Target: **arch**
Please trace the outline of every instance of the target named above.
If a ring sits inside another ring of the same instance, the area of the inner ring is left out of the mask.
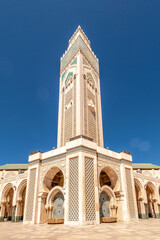
[[[47,213],[47,223],[64,223],[64,193],[62,187],[56,186],[50,191],[47,197],[46,205]]]
[[[152,194],[153,198],[153,199],[157,199],[156,194],[156,189],[155,185],[151,182],[148,182],[146,185],[146,190],[148,188]]]
[[[159,185],[158,191],[159,197],[158,207],[159,217],[160,215],[160,187]]]
[[[99,179],[99,183],[100,187],[103,187],[104,185],[108,185],[109,187],[115,191],[118,191],[120,186],[120,184],[119,180],[118,175],[115,170],[114,170],[109,166],[105,166],[107,167],[102,168],[100,172]]]
[[[116,199],[116,197],[113,191],[109,186],[105,185],[102,187],[101,186],[100,193],[104,192],[103,191],[107,193],[107,194],[110,198],[112,204],[117,206]]]
[[[144,206],[143,197],[143,188],[141,183],[138,179],[134,178],[135,192],[136,196],[136,200],[138,213],[138,217],[141,218],[143,217],[143,204]]]
[[[1,200],[2,202],[6,202],[6,198],[8,194],[8,193],[10,190],[12,188],[14,192],[14,188],[13,184],[9,183],[4,187],[4,188],[2,192]]]
[[[62,170],[60,168],[56,167],[53,167],[49,169],[46,174],[43,180],[43,188],[44,192],[48,192],[49,194],[49,192],[53,187],[58,186],[62,187],[63,189],[64,181],[64,174]]]
[[[66,86],[70,84],[70,82],[71,84],[73,80],[73,76],[69,76],[66,82],[65,83]]]
[[[140,181],[136,178],[134,178],[135,188],[137,188],[138,197],[137,195],[138,198],[143,198],[143,187]]]
[[[117,206],[116,199],[115,195],[113,191],[109,186],[105,185],[100,189],[99,201],[100,207],[99,205],[100,217],[102,222],[105,222],[104,219],[107,219],[107,222],[114,221],[116,220],[117,212]]]
[[[158,190],[159,200],[159,205],[160,203],[160,186],[159,184]]]
[[[151,182],[148,182],[145,187],[147,200],[147,211],[148,217],[156,217],[155,208],[155,202],[157,201],[156,196],[156,189],[155,185]]]
[[[3,221],[5,217],[8,221],[11,221],[14,216],[13,205],[14,191],[15,193],[13,184],[9,183],[4,187],[4,188],[2,192],[1,203],[2,201],[1,217],[1,218]]]
[[[16,200],[17,202],[16,206],[17,204],[16,214],[15,221],[17,222],[23,220],[24,212],[25,205],[26,191],[27,183],[27,179],[23,180],[22,180],[18,187],[17,192]]]
[[[62,187],[57,186],[52,189],[51,190],[48,195],[47,197],[46,204],[48,207],[50,205],[50,201],[52,201],[52,200],[58,192],[61,192],[64,196],[64,193]]]
[[[22,180],[17,189],[17,200],[22,200],[22,195],[24,190],[27,186],[27,179],[23,180]]]
[[[66,84],[69,78],[72,79],[73,77],[73,72],[71,72],[69,71],[66,78],[64,82]]]

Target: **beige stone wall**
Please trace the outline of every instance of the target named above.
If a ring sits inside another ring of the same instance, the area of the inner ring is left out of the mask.
[[[140,172],[135,170],[134,173],[134,180],[136,192],[137,205],[138,209],[138,213],[140,218],[144,218],[153,217],[160,218],[160,179],[157,175],[155,178],[154,170],[142,171],[142,173],[137,173]],[[157,169],[156,172],[158,173]]]
[[[133,217],[133,219],[137,219],[137,212],[135,194],[133,177],[132,172],[131,162],[125,160],[117,159],[116,154],[116,153],[110,151],[110,156],[108,156],[107,152],[108,150],[103,149],[103,155],[105,151],[107,153],[106,154],[102,156],[101,154],[98,158],[98,175],[99,177],[102,170],[106,172],[109,177],[114,184],[111,188],[115,196],[115,201],[117,205],[117,220],[120,221],[130,221]],[[100,193],[101,189],[99,184]]]
[[[131,165],[132,158],[130,155],[123,153],[117,153],[110,150],[98,147],[95,143],[82,138],[68,142],[65,147],[60,148],[44,153],[37,153],[29,157],[29,170],[22,174],[13,175],[10,171],[10,176],[6,175],[0,182],[1,216],[3,217],[4,211],[3,202],[5,202],[4,191],[8,191],[12,186],[14,190],[13,206],[15,206],[15,216],[20,216],[19,203],[20,199],[18,196],[20,186],[26,184],[28,180],[25,204],[25,210],[24,223],[45,223],[47,220],[48,199],[50,195],[58,192],[59,191],[63,193],[64,197],[64,220],[65,224],[96,224],[100,223],[100,218],[99,211],[100,205],[99,200],[101,192],[104,191],[109,195],[111,200],[110,205],[110,213],[112,217],[116,216],[118,221],[124,221],[137,220],[138,216],[137,205],[135,193],[135,183],[141,188],[141,195],[139,196],[138,209],[140,206],[142,214],[145,214],[145,204],[147,203],[146,188],[148,184],[154,191],[153,202],[157,218],[159,213],[160,195],[159,196],[160,183],[160,179],[143,174],[133,172]],[[64,183],[63,187],[55,187],[51,189],[47,189],[48,183],[56,173],[59,168],[62,172],[64,177]],[[99,177],[102,170],[106,172],[111,180],[112,184],[113,185],[100,187]]]
[[[25,203],[25,198],[23,203],[22,201],[22,196],[24,188],[27,186],[27,181],[28,171],[23,172],[25,173],[19,174],[18,175],[18,171],[3,171],[2,177],[0,180],[0,221],[4,221],[5,209],[7,207],[8,201],[7,197],[10,190],[13,190],[13,196],[11,202],[10,209],[11,209],[10,213],[12,218],[12,221],[19,221],[23,214],[22,211],[23,206],[21,205]]]
[[[138,173],[134,172],[134,180],[137,180],[137,185],[138,183],[142,194],[142,198],[143,198],[145,203],[147,203],[146,190],[145,192],[146,188],[146,187],[148,183],[151,183],[154,193],[155,201],[156,199],[157,204],[160,204],[160,191],[159,193],[160,187],[160,178],[156,178],[152,176],[148,176],[145,174]]]
[[[50,181],[58,168],[63,172],[64,178],[64,184],[63,188],[59,187],[58,190],[55,186],[55,191],[61,191],[64,195],[64,207],[65,211],[64,220],[65,224],[96,224],[100,223],[99,208],[99,199],[101,191],[105,191],[111,196],[111,202],[110,206],[111,210],[111,216],[117,217],[118,221],[128,221],[133,218],[137,219],[137,217],[134,184],[131,165],[132,159],[130,155],[123,153],[117,153],[103,148],[97,147],[96,143],[87,140],[80,137],[79,139],[68,142],[65,147],[60,148],[41,154],[41,152],[29,157],[29,161],[32,167],[39,165],[39,177],[35,187],[37,196],[35,204],[37,207],[37,214],[35,222],[40,223],[46,223],[46,210],[49,204],[47,201],[49,195],[54,192],[54,188],[50,190],[46,188],[47,184],[45,181]],[[105,186],[101,187],[99,184],[99,175],[102,170],[105,170],[113,183],[113,187]],[[130,175],[129,186],[127,185],[128,181],[126,174],[126,169],[129,169]],[[133,210],[130,209],[133,204]],[[56,170],[49,171],[54,168]],[[36,163],[37,159],[39,163]]]

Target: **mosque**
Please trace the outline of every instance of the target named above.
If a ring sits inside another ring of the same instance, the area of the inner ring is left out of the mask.
[[[57,143],[57,148],[45,153],[38,151],[32,152],[29,157],[28,164],[7,164],[0,167],[0,221],[11,221],[16,222],[21,221],[25,224],[60,223],[70,225],[78,225],[99,224],[102,222],[113,222],[138,221],[139,218],[143,219],[152,218],[160,218],[160,167],[152,164],[132,164],[132,157],[130,153],[124,150],[118,153],[104,148],[103,143],[103,133],[101,107],[101,100],[99,70],[99,62],[91,48],[90,42],[81,28],[79,26],[71,38],[67,49],[61,58],[59,90],[58,136]]]

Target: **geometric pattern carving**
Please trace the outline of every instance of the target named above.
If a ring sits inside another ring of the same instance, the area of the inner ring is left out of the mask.
[[[133,192],[132,183],[131,174],[131,170],[127,168],[125,168],[126,177],[127,193],[127,199],[128,205],[130,216],[130,218],[136,218],[135,214],[134,199]]]
[[[79,219],[79,185],[79,168],[78,157],[74,157],[74,158],[69,159],[69,221],[78,221]]]
[[[103,191],[100,195],[100,217],[109,217],[110,215],[110,208],[109,210],[110,199],[106,192]]]
[[[96,103],[96,99],[95,95],[91,91],[92,88],[92,91],[95,91],[90,85],[87,81],[87,80],[88,79],[84,80],[84,127],[85,135],[93,139],[94,142],[96,142],[98,134],[98,130],[96,126],[98,126],[96,122],[99,119],[96,116],[97,107]],[[90,89],[86,86],[88,86],[88,84],[91,89]]]
[[[93,158],[85,157],[85,199],[86,217],[86,221],[92,221],[96,219],[95,208],[95,194],[94,177],[94,165]]]
[[[88,101],[92,101],[93,105],[97,108],[97,106],[95,106],[95,97],[93,93],[88,89],[87,90],[87,96],[88,94],[87,99],[88,99],[87,103],[88,107],[87,105],[88,109],[88,137],[92,138],[94,142],[96,142],[97,136],[96,121],[96,113],[95,109],[89,106],[88,103],[89,105]]]
[[[26,179],[28,175],[28,170],[26,171],[22,174],[16,174],[18,175],[13,174],[9,176],[4,175],[6,176],[1,175],[4,176],[2,177],[4,178],[0,179],[0,185],[2,183],[6,183],[14,181],[17,181],[21,179]]]
[[[65,128],[64,135],[64,144],[69,140],[70,140],[71,137],[72,139],[72,131],[73,125],[72,118],[73,110],[73,106],[71,106],[71,107],[65,110],[65,123],[64,130]],[[73,97],[73,89],[71,89],[65,96],[65,105],[69,104],[71,101]]]
[[[62,193],[57,193],[54,199],[54,218],[64,218],[64,210],[63,206],[64,202],[64,198]]]
[[[30,170],[30,175],[28,189],[27,203],[26,210],[26,221],[32,221],[33,211],[34,204],[35,190],[36,173],[36,172],[36,168]]]

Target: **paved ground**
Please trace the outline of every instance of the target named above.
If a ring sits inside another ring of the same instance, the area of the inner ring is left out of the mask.
[[[0,223],[0,240],[17,239],[15,240],[23,239],[21,240],[28,239],[38,239],[51,240],[49,239],[56,240],[87,240],[85,239],[94,240],[143,240],[141,239],[150,240],[160,240],[160,219],[150,219],[148,220],[141,220],[137,223],[114,223],[102,224],[94,226],[71,226],[73,227],[62,225],[50,225],[46,224],[38,225],[24,225],[21,223],[12,223],[10,222]]]

